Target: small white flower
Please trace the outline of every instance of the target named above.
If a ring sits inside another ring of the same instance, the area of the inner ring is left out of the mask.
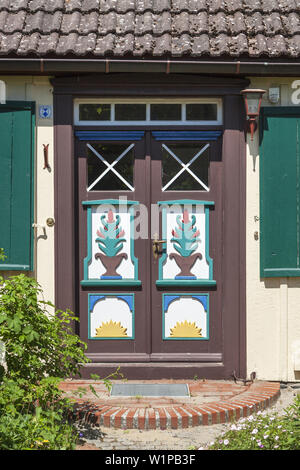
[[[270,436],[267,434],[266,433],[263,437],[265,438],[263,439],[266,439]]]
[[[255,428],[252,432],[252,434],[257,434],[258,430]]]
[[[280,425],[279,424],[278,429],[282,428],[282,425]]]
[[[224,441],[224,445],[228,445],[229,441],[230,440],[226,439]]]
[[[279,446],[278,445],[274,445],[274,448],[278,448]]]
[[[276,442],[279,438],[278,434],[276,437],[275,435],[275,437]]]

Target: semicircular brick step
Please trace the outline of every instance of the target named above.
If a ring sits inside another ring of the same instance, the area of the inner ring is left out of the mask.
[[[133,403],[116,406],[116,403],[109,404],[109,399],[102,403],[89,402],[77,400],[74,406],[73,419],[78,420],[102,427],[108,427],[124,429],[138,429],[142,430],[153,429],[177,429],[203,425],[207,425],[230,422],[233,420],[248,416],[253,413],[271,406],[280,397],[280,384],[268,382],[255,382],[250,385],[243,387],[239,392],[224,400],[201,403],[200,398],[198,404],[194,402],[190,404],[182,403],[168,403],[151,407],[139,400]],[[214,386],[219,392],[221,397],[223,384],[214,382]],[[227,395],[229,389],[227,386]]]

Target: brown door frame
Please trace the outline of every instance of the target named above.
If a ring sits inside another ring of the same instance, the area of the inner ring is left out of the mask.
[[[250,84],[248,80],[236,78],[203,77],[195,75],[177,75],[167,76],[160,74],[147,75],[113,74],[109,76],[101,75],[55,78],[52,82],[54,89],[54,131],[55,147],[54,151],[55,195],[55,297],[56,308],[69,309],[76,313],[77,306],[76,287],[76,234],[74,230],[76,217],[75,210],[75,187],[73,102],[74,98],[99,96],[106,97],[126,96],[131,97],[151,96],[174,97],[200,97],[207,96],[223,98],[224,123],[223,127],[222,158],[224,163],[223,180],[225,198],[223,206],[225,215],[223,230],[223,238],[225,249],[223,255],[223,274],[224,283],[222,316],[225,341],[222,362],[213,364],[205,363],[158,363],[138,364],[126,364],[122,369],[127,377],[154,378],[162,377],[187,378],[200,373],[207,378],[230,378],[233,371],[241,377],[246,377],[246,159],[246,146],[244,132],[244,110],[240,91]],[[102,369],[108,372],[115,370],[116,363],[102,364]],[[96,364],[90,364],[84,372],[100,371]],[[207,129],[207,126],[200,126],[196,129]]]

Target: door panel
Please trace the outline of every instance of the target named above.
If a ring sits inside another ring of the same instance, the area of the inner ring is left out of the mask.
[[[158,204],[160,211],[160,240],[166,240],[161,254],[157,259],[153,258],[152,283],[152,356],[161,359],[189,361],[220,361],[222,357],[222,314],[221,303],[222,281],[221,276],[222,264],[222,170],[221,151],[218,140],[197,140],[197,133],[189,132],[189,140],[185,139],[187,133],[180,138],[180,131],[173,135],[168,132],[164,133],[169,140],[164,140],[163,132],[159,132],[159,139],[152,137],[152,204]]]

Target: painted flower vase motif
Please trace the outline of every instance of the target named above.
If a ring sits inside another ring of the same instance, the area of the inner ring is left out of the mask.
[[[118,253],[123,249],[123,244],[126,240],[122,238],[125,234],[124,230],[119,226],[120,222],[120,217],[118,214],[114,219],[114,214],[112,210],[108,210],[107,217],[103,214],[100,219],[103,226],[97,232],[98,237],[96,241],[101,252],[95,254],[95,259],[100,259],[106,270],[106,271],[101,277],[101,279],[121,279],[122,277],[116,271],[123,259],[127,259],[128,257],[126,253]]]
[[[180,273],[175,276],[175,279],[196,279],[196,276],[191,273],[191,270],[197,260],[198,259],[202,259],[201,253],[194,253],[198,247],[199,237],[200,233],[195,226],[196,218],[193,214],[190,219],[189,213],[186,209],[183,213],[182,221],[180,214],[176,218],[178,227],[172,230],[173,237],[171,241],[177,253],[170,253],[169,258],[174,260],[180,269]]]

